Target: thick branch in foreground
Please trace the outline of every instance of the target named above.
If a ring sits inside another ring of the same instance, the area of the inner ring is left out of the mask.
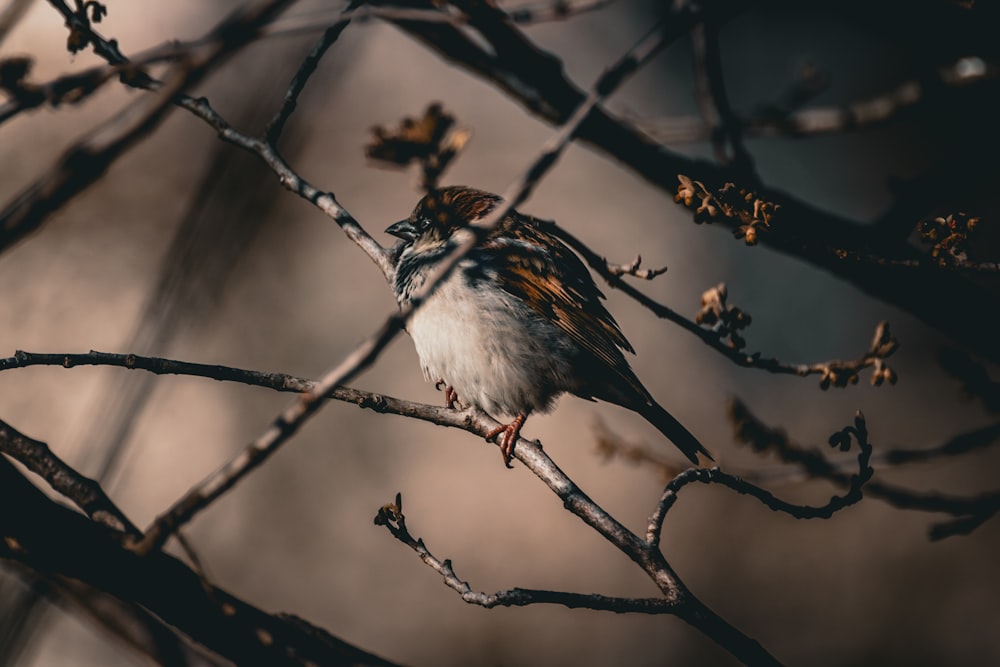
[[[206,586],[203,580],[183,563],[161,552],[140,558],[122,545],[126,535],[112,531],[50,500],[0,456],[0,506],[18,510],[0,512],[0,558],[16,560],[35,571],[77,579],[125,600],[137,603],[193,639],[236,664],[298,665],[303,664],[392,666],[390,662],[352,646],[294,617],[267,614],[217,587]]]
[[[30,568],[18,561],[7,560],[2,563],[5,571],[16,575],[34,593],[47,599],[52,604],[77,615],[141,657],[164,667],[224,667],[232,663],[203,647],[191,642],[174,628],[137,604],[126,601],[88,585],[83,582]],[[6,635],[2,640],[30,629],[22,622],[0,626]],[[39,619],[38,607],[32,605],[23,619],[30,623]],[[6,618],[10,618],[24,607],[10,610]],[[7,664],[17,663],[8,658]]]
[[[136,536],[140,534],[138,530],[110,499],[97,482],[81,475],[54,454],[46,443],[31,438],[22,434],[4,422],[0,420],[0,451],[17,460],[47,481],[53,489],[70,499],[91,518],[113,529]]]

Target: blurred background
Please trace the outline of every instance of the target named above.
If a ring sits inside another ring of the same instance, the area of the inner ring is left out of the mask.
[[[371,523],[377,509],[402,491],[409,528],[478,591],[525,587],[645,597],[657,591],[640,570],[576,518],[522,465],[505,471],[494,447],[469,434],[331,402],[265,465],[201,515],[187,531],[212,581],[265,610],[292,612],[367,650],[408,665],[609,664],[734,664],[730,657],[678,619],[542,607],[488,610],[467,605],[407,548]],[[0,256],[0,352],[133,352],[314,378],[339,361],[396,307],[377,269],[319,210],[283,190],[271,172],[215,137],[201,121],[179,111],[31,236]],[[521,210],[557,221],[612,261],[627,262],[640,252],[646,265],[670,270],[641,289],[692,318],[704,289],[726,281],[731,302],[753,315],[747,349],[794,363],[861,356],[879,320],[888,320],[903,346],[889,363],[900,375],[899,385],[820,391],[818,381],[738,368],[691,336],[608,289],[608,305],[638,352],[633,364],[645,385],[733,471],[773,473],[780,465],[734,446],[725,406],[734,396],[799,443],[819,445],[863,410],[875,446],[933,447],[990,419],[936,363],[945,339],[912,317],[809,265],[762,247],[748,247],[723,229],[691,224],[691,214],[618,163],[587,147],[572,146]],[[936,516],[899,510],[870,498],[827,521],[796,521],[719,487],[686,489],[664,528],[664,554],[695,594],[787,665],[996,664],[1000,658],[996,520],[968,535],[931,543],[926,532]],[[350,25],[319,67],[286,131],[281,152],[301,175],[336,197],[378,239],[386,225],[407,215],[420,195],[415,171],[381,169],[363,155],[372,125],[391,125],[439,100],[473,136],[443,180],[500,192],[524,170],[553,129],[486,84],[383,22]],[[105,475],[107,491],[140,527],[262,431],[291,397],[240,385],[112,369],[36,367],[0,373],[0,418],[49,446],[87,475]],[[888,8],[863,23],[847,8],[776,6],[744,13],[722,29],[723,65],[733,106],[744,112],[777,95],[809,64],[829,72],[832,84],[814,103],[831,106],[879,94],[922,73],[921,36],[901,31]],[[909,121],[890,127],[805,139],[748,140],[763,181],[840,215],[871,220],[893,203],[892,183],[917,175],[950,140],[933,123]],[[595,445],[598,419],[622,438],[673,454],[650,425],[629,411],[565,397],[551,415],[533,416],[524,428],[591,497],[633,530],[641,530],[663,487],[656,471],[600,458]],[[34,111],[0,126],[0,195],[7,201],[41,174],[73,140],[143,93],[110,86],[78,106]],[[238,127],[255,134],[271,116],[315,35],[265,39],[242,52],[197,90]],[[585,87],[647,30],[659,3],[625,0],[593,13],[525,28],[528,36],[563,60],[568,76]],[[197,38],[239,2],[112,2],[99,30],[129,54],[171,39]],[[79,616],[54,608],[15,654],[17,665],[129,665],[142,660]],[[615,112],[651,118],[697,115],[690,43],[680,39],[606,103]],[[67,54],[64,22],[48,3],[34,2],[0,49],[35,59],[32,80],[42,81],[99,62],[91,53]],[[885,479],[927,491],[973,495],[996,484],[997,451],[886,474]],[[444,396],[423,380],[411,342],[401,336],[355,386],[436,405]],[[768,485],[778,495],[819,506],[836,490],[827,484],[779,477]],[[299,2],[291,14],[329,8],[326,2]],[[706,145],[682,144],[678,152],[711,157]]]

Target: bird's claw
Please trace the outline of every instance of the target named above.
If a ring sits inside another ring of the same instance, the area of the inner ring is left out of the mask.
[[[449,409],[455,409],[458,398],[457,392],[441,378],[435,384],[435,388],[439,390],[443,390],[445,394],[445,407]]]
[[[510,462],[513,457],[515,445],[519,437],[520,431],[527,416],[526,414],[520,414],[509,424],[500,426],[490,431],[485,435],[485,439],[489,442],[496,442],[499,446],[505,467],[512,468]]]

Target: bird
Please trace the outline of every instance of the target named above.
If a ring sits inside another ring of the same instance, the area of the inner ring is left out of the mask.
[[[511,209],[462,260],[410,317],[405,328],[412,338],[425,378],[445,390],[446,406],[476,406],[493,416],[504,415],[514,419],[486,433],[486,439],[499,445],[505,466],[509,468],[518,436],[529,414],[548,412],[561,394],[569,393],[585,399],[609,402],[637,412],[660,431],[693,463],[698,464],[698,454],[713,459],[697,438],[651,396],[631,368],[623,353],[635,351],[603,303],[604,297],[583,262],[565,243],[544,229],[539,219]],[[456,247],[455,234],[486,217],[504,201],[499,195],[464,186],[452,186],[427,192],[407,218],[388,226],[385,232],[402,240],[395,248],[393,287],[399,306],[407,306],[441,261]]]

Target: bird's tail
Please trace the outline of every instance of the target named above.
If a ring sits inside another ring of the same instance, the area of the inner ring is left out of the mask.
[[[697,465],[698,461],[697,454],[701,454],[714,462],[714,459],[709,452],[690,431],[665,409],[654,401],[638,406],[636,410],[670,440],[688,459]]]

